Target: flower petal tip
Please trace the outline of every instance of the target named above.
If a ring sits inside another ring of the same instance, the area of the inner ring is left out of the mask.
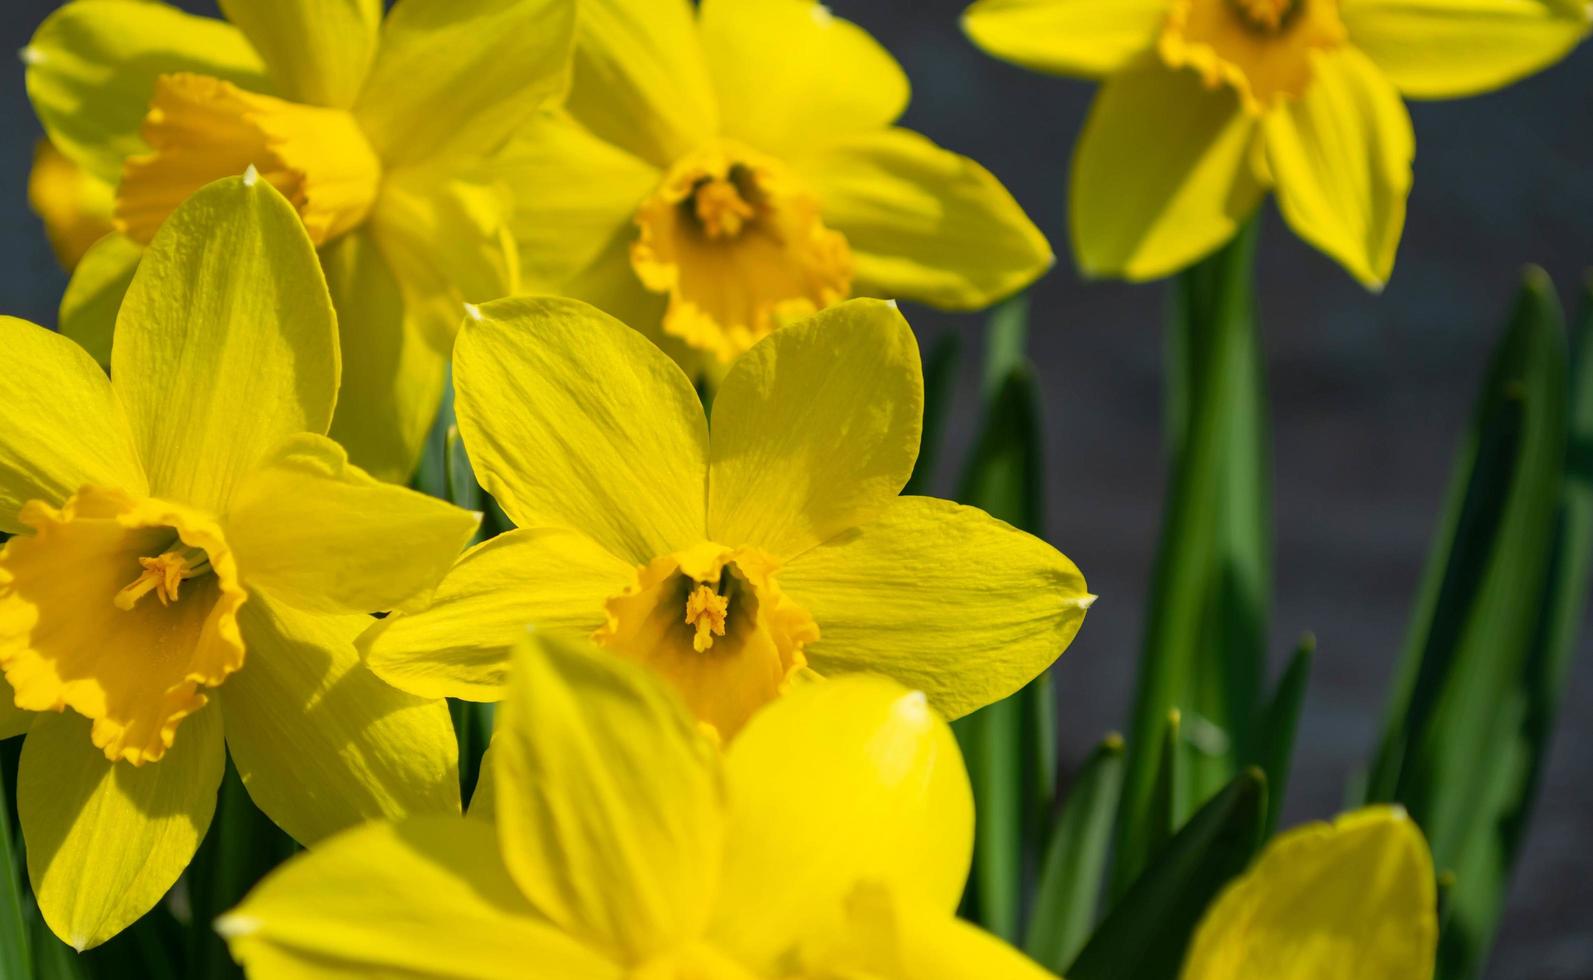
[[[41,64],[46,60],[46,56],[43,50],[28,44],[18,51],[19,60],[26,66],[33,66]]]
[[[479,306],[468,302],[463,304],[465,315],[468,319],[477,322],[481,322],[483,317]]]
[[[260,927],[260,921],[252,916],[233,914],[226,914],[217,918],[213,924],[215,931],[221,936],[228,939],[248,936],[258,931]]]
[[[258,183],[259,175],[255,165],[251,163],[246,168],[242,176],[242,182],[245,187],[253,187]]]

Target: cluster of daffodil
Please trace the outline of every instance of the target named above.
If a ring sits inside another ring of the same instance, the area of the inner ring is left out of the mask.
[[[145,0],[70,0],[46,20],[23,53],[29,94],[45,130],[29,192],[71,277],[57,331],[0,318],[0,737],[24,736],[15,790],[31,891],[48,929],[79,951],[116,937],[170,893],[206,836],[229,760],[255,806],[308,850],[270,875],[216,925],[252,977],[977,978],[1051,975],[1002,940],[956,918],[975,842],[970,782],[948,722],[1018,692],[1069,647],[1094,599],[1075,564],[1047,543],[970,506],[904,493],[923,439],[925,389],[918,344],[895,299],[977,310],[1023,289],[1053,264],[1048,243],[998,181],[979,165],[894,124],[909,100],[905,73],[866,32],[807,0],[400,0],[221,0],[222,21]],[[1074,250],[1085,272],[1143,278],[1175,272],[1230,238],[1271,186],[1294,229],[1371,286],[1389,277],[1410,182],[1413,139],[1400,97],[1460,96],[1500,85],[1562,57],[1588,30],[1581,0],[978,0],[965,20],[976,44],[1027,66],[1107,78],[1081,139],[1071,185]],[[1280,835],[1204,909],[1180,967],[1186,978],[1428,978],[1439,934],[1434,868],[1421,832],[1397,807],[1370,807]],[[472,472],[513,526],[474,544],[482,516],[405,487],[448,390]],[[461,808],[459,750],[446,698],[502,703],[474,798]]]

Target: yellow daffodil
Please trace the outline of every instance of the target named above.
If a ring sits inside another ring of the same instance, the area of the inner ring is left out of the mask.
[[[90,174],[67,158],[45,138],[37,142],[28,188],[29,205],[42,221],[48,238],[58,260],[65,269],[72,270],[92,244],[112,231],[111,213],[114,201],[114,188]]]
[[[1008,695],[1049,665],[1071,642],[1092,599],[1076,566],[1048,544],[969,507],[925,497],[898,496],[917,459],[923,402],[921,366],[913,333],[892,303],[852,300],[768,336],[732,365],[714,401],[711,424],[686,374],[640,334],[578,300],[516,298],[489,303],[467,317],[454,352],[456,406],[463,443],[482,483],[519,527],[462,555],[425,612],[383,619],[361,643],[368,662],[382,677],[417,694],[496,700],[507,676],[509,648],[527,623],[569,638],[586,638],[668,675],[699,718],[730,736],[758,708],[810,674],[878,671],[925,691],[937,709],[953,718]]]
[[[1434,870],[1427,845],[1418,827],[1397,807],[1376,806],[1342,815],[1331,824],[1315,823],[1294,829],[1273,839],[1250,870],[1229,886],[1207,911],[1185,959],[1181,980],[1429,980],[1433,976],[1438,930]]]
[[[217,925],[255,979],[385,975],[564,980],[749,980],[759,977],[901,980],[1038,980],[1049,975],[1003,943],[953,917],[970,862],[973,814],[970,790],[954,737],[920,695],[883,678],[856,676],[806,688],[759,715],[722,757],[667,688],[640,667],[546,639],[524,643],[491,753],[490,806],[474,806],[470,818],[417,818],[353,830],[274,872]]]
[[[567,85],[575,6],[570,0],[401,0],[384,19],[382,0],[222,0],[226,21],[189,15],[170,5],[139,0],[74,0],[48,17],[24,51],[29,96],[52,142],[91,178],[115,189],[111,215],[116,231],[89,250],[76,273],[88,281],[67,296],[61,326],[105,361],[117,291],[166,215],[199,186],[253,166],[294,204],[319,251],[339,321],[346,373],[332,432],[358,464],[387,479],[407,479],[442,395],[446,363],[461,301],[490,299],[513,291],[517,278],[507,192],[481,163],[522,123],[562,95]]]
[[[314,250],[293,207],[253,173],[210,185],[181,205],[154,237],[120,308],[110,379],[74,341],[20,320],[0,318],[0,345],[9,361],[0,375],[0,529],[12,534],[0,554],[0,735],[26,734],[16,788],[30,876],[44,918],[58,936],[80,949],[102,942],[151,908],[186,866],[211,820],[226,750],[259,808],[304,843],[367,818],[458,807],[456,747],[446,706],[391,689],[359,664],[353,641],[376,611],[414,600],[434,584],[475,528],[472,514],[367,476],[327,437],[340,375],[336,323]]]
[[[1272,189],[1284,217],[1298,235],[1333,258],[1367,287],[1380,287],[1391,274],[1411,183],[1414,136],[1402,96],[1414,99],[1456,98],[1498,88],[1558,61],[1587,34],[1590,8],[1584,0],[978,0],[966,12],[964,27],[975,43],[995,56],[1042,71],[1104,80],[1075,150],[1070,189],[1071,234],[1078,264],[1086,274],[1148,279],[1174,272],[1226,242]]]
[[[708,364],[714,373],[777,326],[858,293],[916,300],[951,309],[981,308],[1027,285],[1053,262],[1048,244],[997,180],[979,165],[893,124],[908,103],[909,83],[897,63],[866,33],[812,0],[582,0],[572,87],[567,113],[542,118],[512,143],[501,161],[517,194],[516,232],[528,285],[594,302],[659,341],[689,365]]]

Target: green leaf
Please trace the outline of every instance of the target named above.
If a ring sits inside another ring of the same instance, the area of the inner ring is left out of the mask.
[[[1189,762],[1182,729],[1182,717],[1178,709],[1171,709],[1163,729],[1162,744],[1157,760],[1156,776],[1150,809],[1151,819],[1147,841],[1150,853],[1156,853],[1183,824],[1189,810]]]
[[[1152,583],[1127,759],[1112,891],[1118,895],[1144,866],[1157,832],[1152,800],[1168,711],[1180,711],[1189,753],[1188,800],[1197,806],[1225,783],[1252,754],[1252,731],[1263,673],[1270,588],[1270,488],[1262,375],[1251,270],[1257,235],[1253,220],[1226,248],[1179,275],[1171,330],[1167,414],[1171,470],[1159,547]]]
[[[1024,952],[1052,972],[1059,972],[1074,959],[1094,924],[1109,851],[1113,816],[1123,774],[1123,739],[1115,733],[1105,737],[1080,768],[1065,803],[1052,826],[1039,876],[1035,900],[1025,933]]]
[[[13,831],[9,801],[12,791],[12,783],[3,759],[0,759],[0,980],[25,980],[33,975],[31,947],[24,912],[24,886],[20,853],[13,843]]]
[[[912,474],[903,491],[906,495],[922,495],[930,492],[938,462],[944,447],[946,426],[954,399],[961,342],[958,334],[946,332],[931,346],[924,360],[924,407],[920,449]]]
[[[1162,847],[1116,903],[1065,974],[1069,980],[1176,980],[1188,943],[1205,910],[1224,885],[1244,869],[1260,844],[1267,797],[1265,776],[1259,769],[1246,768],[1214,796]]]
[[[1265,836],[1270,837],[1276,828],[1290,773],[1293,750],[1316,646],[1315,637],[1308,633],[1302,637],[1257,727],[1254,763],[1260,766],[1266,774],[1270,791]]]
[[[84,957],[54,936],[41,917],[35,913],[31,918],[31,929],[36,971],[35,976],[40,980],[87,980],[91,976]]]

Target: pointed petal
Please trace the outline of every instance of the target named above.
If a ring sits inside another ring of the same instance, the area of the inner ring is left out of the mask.
[[[678,367],[637,333],[585,303],[554,299],[507,299],[484,305],[463,326],[453,357],[459,427],[479,479],[517,525],[563,527],[583,532],[616,556],[637,565],[702,539],[708,430],[697,394]]]
[[[847,527],[869,520],[896,496],[909,478],[918,452],[923,408],[923,387],[917,340],[893,303],[854,299],[768,336],[733,364],[715,399],[712,423],[708,529],[712,540],[757,546],[782,559],[802,553]]]
[[[374,479],[349,463],[342,448],[326,437],[306,434],[291,438],[240,484],[226,521],[227,536],[245,581],[300,609],[313,612],[365,613],[395,609],[426,598],[467,544],[479,523],[479,516],[432,497]]]
[[[797,164],[819,195],[826,223],[842,232],[853,252],[858,290],[887,297],[918,300],[947,309],[980,309],[1030,284],[1050,267],[1055,260],[1048,242],[1001,183],[975,161],[943,149],[913,131],[894,129],[850,135],[824,145]]]
[[[50,139],[65,155],[113,187],[120,181],[124,158],[147,150],[139,133],[159,74],[191,72],[230,80],[251,91],[270,90],[263,64],[240,31],[217,19],[190,15],[170,5],[119,0],[84,0],[62,5],[46,19],[23,52],[29,97]]]
[[[978,0],[963,13],[962,27],[974,44],[995,57],[1039,71],[1097,79],[1125,66],[1136,56],[1152,48],[1172,6],[1169,0]]]
[[[245,667],[217,692],[232,758],[254,802],[300,843],[310,844],[362,821],[421,813],[456,813],[460,810],[456,742],[446,704],[412,697],[383,683],[359,663],[353,641],[370,621],[364,616],[303,614],[268,596],[255,594],[239,613],[240,626],[251,656]]]
[[[504,870],[491,823],[460,818],[420,817],[398,824],[375,824],[340,836],[280,867],[252,890],[239,907],[221,917],[216,926],[251,976],[313,977],[426,976],[521,980],[533,962],[538,975],[584,980],[621,980],[622,969],[553,927],[522,896]]]
[[[1249,157],[1257,123],[1242,111],[1232,88],[1206,89],[1194,71],[1173,71],[1151,58],[1108,78],[1098,93],[1076,147],[1070,186],[1070,228],[1077,261],[1084,274],[1141,280],[1163,277],[1195,261],[1229,239],[1262,199],[1263,188],[1250,169]]]
[[[1408,113],[1396,90],[1357,49],[1346,47],[1313,55],[1314,79],[1304,96],[1270,112],[1263,123],[1268,164],[1276,182],[1279,207],[1292,230],[1339,262],[1368,288],[1379,288],[1391,274],[1411,184],[1415,139]]]
[[[420,696],[499,700],[508,679],[511,649],[531,629],[576,641],[587,641],[605,620],[604,602],[635,581],[635,567],[618,559],[578,532],[554,528],[515,529],[474,547],[447,573],[427,609],[410,614],[396,614],[373,624],[359,641],[367,665],[386,681]]]
[[[835,16],[816,0],[703,0],[700,16],[702,43],[720,103],[723,133],[776,154],[800,151],[829,136],[881,128],[897,120],[909,100],[908,78],[891,55],[861,27]]]
[[[77,344],[51,331],[19,319],[0,316],[0,349],[6,350],[7,370],[0,370],[0,532],[17,533],[25,529],[17,514],[23,503],[35,498],[57,506],[85,484],[122,488],[134,493],[147,492],[147,485],[124,411],[103,371]]]
[[[1567,55],[1588,33],[1590,13],[1586,5],[1570,0],[1420,0],[1344,0],[1340,12],[1352,41],[1405,96],[1413,98],[1454,98],[1478,94],[1500,88],[1551,65]]]
[[[566,931],[636,962],[700,936],[713,902],[723,834],[723,791],[717,748],[703,736],[678,700],[646,669],[583,644],[577,645],[540,635],[526,640],[516,655],[514,679],[502,708],[494,748],[497,822],[500,844],[511,875],[534,905]]]
[[[515,129],[567,89],[575,24],[575,5],[562,0],[402,0],[386,18],[376,59],[354,108],[357,118],[387,167],[495,152]]]
[[[136,767],[124,762],[112,763],[90,742],[88,721],[73,713],[40,715],[24,742],[16,789],[31,882],[45,921],[60,939],[79,950],[102,944],[152,908],[184,871],[209,826],[224,765],[220,712],[213,709],[190,716],[178,740],[160,761]]]
[[[815,669],[825,676],[856,671],[881,673],[926,692],[935,708],[953,719],[1009,695],[1050,665],[1070,644],[1092,599],[1076,566],[1048,544],[970,507],[922,496],[896,498],[876,520],[846,532],[791,561],[779,574],[785,592],[818,621],[822,638],[806,650]]]
[[[713,936],[749,963],[768,963],[793,936],[832,931],[839,926],[845,900],[859,882],[873,881],[916,897],[948,917],[954,911],[967,874],[973,839],[972,797],[962,759],[949,727],[928,707],[922,695],[880,677],[851,677],[802,686],[757,714],[731,744],[725,757],[732,812]]]
[[[1277,836],[1243,876],[1228,887],[1209,908],[1193,939],[1181,976],[1183,980],[1224,980],[1235,977],[1262,976],[1284,980],[1427,980],[1433,976],[1438,931],[1434,871],[1427,845],[1415,823],[1397,808],[1371,807],[1340,816],[1331,824],[1311,823]]]
[[[331,417],[339,376],[336,321],[314,249],[294,208],[264,180],[231,177],[202,188],[172,214],[148,248],[121,307],[112,359],[114,387],[125,405],[153,493],[222,512],[236,482],[287,436],[300,432],[325,433]]]
[[[123,299],[144,252],[144,248],[122,234],[113,232],[98,239],[85,253],[74,270],[61,301],[58,318],[60,332],[82,346],[98,364],[108,367],[110,363],[116,318]]]
[[[221,11],[247,38],[266,65],[280,94],[291,101],[342,108],[352,105],[375,55],[383,9],[382,0],[220,0]]]

